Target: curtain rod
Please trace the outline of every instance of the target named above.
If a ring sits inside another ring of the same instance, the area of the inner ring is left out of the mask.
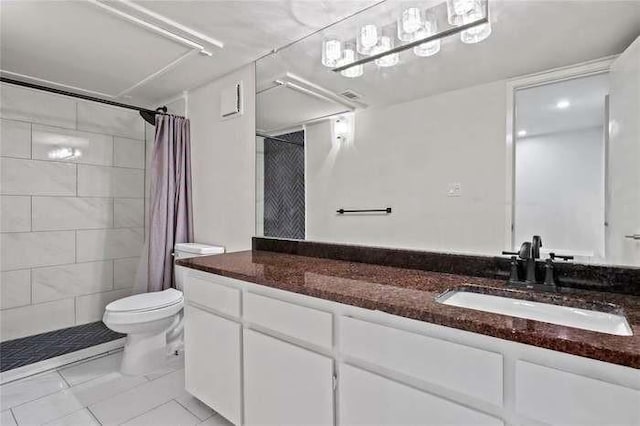
[[[275,141],[300,146],[304,146],[304,143],[300,143],[292,141],[287,140],[282,138],[271,136],[258,132],[256,132],[256,136],[261,137]]]
[[[146,118],[155,117],[156,114],[169,115],[166,111],[166,107],[160,107],[164,111],[153,110],[133,105],[118,102],[82,94],[71,92],[64,90],[53,88],[32,83],[0,76],[0,82],[6,83],[29,88],[80,99],[109,105],[126,109],[134,110],[138,111],[145,120],[151,124],[155,124],[150,121]]]

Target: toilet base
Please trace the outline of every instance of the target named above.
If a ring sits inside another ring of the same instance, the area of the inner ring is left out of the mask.
[[[121,365],[121,373],[127,375],[132,375],[137,376],[149,373],[162,367],[167,362],[166,351],[166,331],[153,334],[131,334],[127,335]]]

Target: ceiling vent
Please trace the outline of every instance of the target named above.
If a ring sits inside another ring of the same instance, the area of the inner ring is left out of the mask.
[[[357,100],[361,99],[362,96],[354,91],[349,89],[348,89],[341,93],[340,94],[340,95],[350,100]]]

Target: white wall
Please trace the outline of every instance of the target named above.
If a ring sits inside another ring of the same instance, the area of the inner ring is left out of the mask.
[[[191,123],[192,175],[195,240],[201,243],[221,244],[229,251],[249,250],[255,230],[255,68],[252,64],[190,92],[188,96],[188,113]],[[220,98],[221,90],[238,81],[242,81],[243,89],[244,115],[238,117],[224,120],[220,118]]]
[[[604,260],[604,129],[600,127],[588,128],[523,138],[516,141],[515,160],[515,242],[528,241],[534,234],[543,236],[543,247],[548,251],[584,256],[596,260]]]
[[[137,112],[3,84],[1,88],[0,153],[1,157],[0,200],[1,229],[0,240],[0,298],[1,340],[7,340],[100,320],[106,304],[130,293],[142,244],[144,224],[144,150],[145,128]],[[57,147],[77,147],[83,154],[76,159],[51,159],[48,154]]]
[[[506,214],[506,145],[505,140],[506,86],[503,80],[391,106],[364,110],[355,115],[355,142],[349,146],[332,146],[330,125],[327,121],[307,126],[307,240],[346,242],[432,250],[483,253],[497,253],[503,249]],[[386,216],[335,215],[336,208],[380,208],[393,207],[393,214]],[[448,183],[462,183],[462,197],[447,197]]]

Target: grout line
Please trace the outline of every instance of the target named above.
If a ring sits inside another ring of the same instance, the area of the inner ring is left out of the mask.
[[[18,425],[19,424],[15,415],[12,408],[9,409],[9,410],[12,417],[16,425]]]
[[[202,422],[206,420],[207,419],[200,419],[200,417],[195,413],[190,410],[189,409],[188,407],[183,404],[176,398],[175,398],[171,400],[175,402],[189,413],[198,419],[199,422]]]
[[[85,408],[89,413],[92,418],[96,421],[98,425],[102,425],[102,424],[98,419],[94,413],[93,413],[89,407],[85,407]]]

